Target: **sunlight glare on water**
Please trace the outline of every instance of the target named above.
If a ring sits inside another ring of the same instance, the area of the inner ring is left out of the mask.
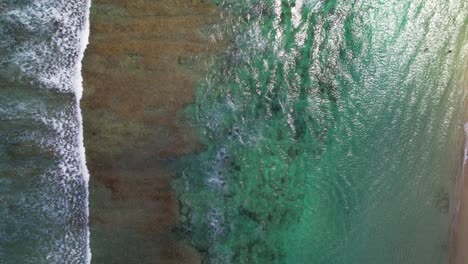
[[[466,2],[460,0],[440,1],[339,1],[249,0],[239,1],[217,0],[217,5],[225,12],[226,20],[221,29],[215,27],[207,34],[220,35],[219,30],[231,40],[229,51],[213,57],[210,74],[198,85],[196,102],[186,110],[186,116],[205,146],[199,153],[179,159],[176,163],[181,172],[174,186],[178,192],[185,221],[179,229],[201,253],[207,263],[324,263],[362,264],[367,263],[445,263],[447,255],[450,197],[459,158],[458,140],[462,134],[463,88],[462,77],[466,54]]]

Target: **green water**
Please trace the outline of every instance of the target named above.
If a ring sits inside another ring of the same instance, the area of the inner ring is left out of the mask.
[[[462,0],[317,1],[313,0],[218,0],[217,4],[223,12],[223,23],[214,25],[204,32],[212,41],[228,41],[230,45],[227,51],[212,57],[209,74],[198,84],[196,102],[186,109],[187,120],[197,133],[203,145],[200,151],[175,162],[179,175],[174,184],[181,203],[182,222],[178,229],[182,235],[199,250],[205,263],[369,264],[417,264],[446,263],[449,252],[450,199],[460,159],[461,147],[459,140],[461,135],[464,94],[462,77],[467,58],[467,2]]]

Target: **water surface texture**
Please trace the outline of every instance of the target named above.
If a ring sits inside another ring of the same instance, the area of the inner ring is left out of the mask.
[[[87,39],[88,26],[87,21],[89,1],[66,1],[44,0],[33,1],[15,0],[0,0],[0,216],[0,263],[29,263],[33,264],[46,263],[89,263],[90,257],[88,246],[87,172],[84,162],[84,151],[82,141],[81,115],[78,104],[81,93],[80,63]]]
[[[317,1],[313,0],[218,0],[217,4],[224,13],[225,23],[207,30],[206,34],[214,41],[229,40],[230,50],[212,58],[210,74],[198,84],[196,102],[185,110],[187,118],[204,145],[198,152],[175,162],[179,175],[174,184],[181,203],[182,223],[177,230],[201,252],[204,263],[353,264],[419,264],[446,263],[448,256],[451,192],[460,163],[463,107],[463,74],[467,53],[466,40],[467,2],[462,0]]]

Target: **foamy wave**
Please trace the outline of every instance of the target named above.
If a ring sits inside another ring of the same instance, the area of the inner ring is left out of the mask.
[[[45,0],[41,1],[35,1],[19,9],[12,10],[3,14],[4,19],[13,25],[27,33],[29,40],[16,44],[9,61],[17,66],[28,76],[43,84],[45,88],[56,89],[63,92],[76,92],[77,96],[81,99],[81,75],[77,74],[81,68],[81,62],[89,33],[89,24],[88,20],[90,1],[69,1],[61,2],[54,0]]]
[[[79,106],[83,92],[82,63],[89,36],[89,17],[91,0],[77,1],[38,0],[27,3],[9,3],[5,9],[0,9],[0,19],[3,24],[0,30],[1,48],[0,64],[10,67],[0,74],[9,74],[12,69],[12,80],[27,80],[28,85],[37,89],[48,89],[63,93],[69,94],[71,101],[63,100],[63,109],[49,105],[48,101],[35,100],[32,96],[29,101],[14,100],[11,104],[0,107],[0,112],[5,118],[31,120],[46,128],[48,136],[41,135],[35,138],[39,146],[50,149],[54,152],[54,164],[46,174],[42,176],[44,183],[49,183],[50,188],[55,188],[56,193],[45,193],[35,201],[44,213],[59,222],[65,219],[71,219],[64,236],[50,238],[55,247],[45,256],[50,263],[91,263],[88,221],[89,216],[88,197],[89,174],[86,165],[83,132],[82,116]]]
[[[464,126],[465,136],[465,140],[464,157],[464,164],[466,164],[468,160],[468,123],[465,123]]]
[[[75,89],[76,98],[78,102],[78,110],[80,106],[79,103],[82,97],[83,91],[83,79],[81,74],[82,66],[82,62],[86,48],[89,42],[88,43],[90,32],[90,25],[89,20],[91,4],[91,0],[86,0],[86,8],[84,16],[85,17],[83,25],[83,29],[81,35],[80,50],[78,54],[78,59],[75,70],[75,77],[73,85]],[[90,177],[88,169],[86,165],[86,159],[84,143],[82,115],[80,111],[77,115],[79,125],[77,139],[79,144],[78,149],[80,157],[81,163],[81,168],[86,185],[86,203],[88,206],[86,209],[86,216],[89,220],[89,179]],[[87,234],[87,250],[86,263],[91,264],[90,232],[88,227]]]

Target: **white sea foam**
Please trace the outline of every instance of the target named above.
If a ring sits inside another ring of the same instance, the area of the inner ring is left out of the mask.
[[[210,171],[210,175],[207,180],[207,183],[218,191],[225,191],[227,188],[227,182],[223,174],[222,168],[224,163],[228,157],[228,150],[224,147],[217,151],[216,158],[211,162]]]
[[[83,228],[78,237],[76,230],[67,230],[63,237],[53,238],[54,248],[46,257],[50,263],[64,263],[68,261],[75,263],[91,263],[91,255],[89,242],[90,236],[88,225],[89,214],[88,197],[89,174],[86,164],[83,132],[82,115],[79,107],[83,92],[82,63],[90,32],[89,17],[91,0],[62,1],[52,0],[41,0],[23,4],[12,4],[10,9],[0,14],[0,18],[6,22],[6,26],[0,30],[1,36],[6,36],[1,42],[7,51],[5,56],[0,58],[0,63],[7,65],[14,65],[35,87],[53,90],[59,93],[73,95],[75,101],[63,106],[63,110],[52,108],[40,100],[39,105],[34,101],[17,101],[0,108],[0,112],[6,118],[30,118],[46,127],[51,137],[38,136],[36,140],[42,146],[53,149],[58,159],[56,165],[43,176],[45,181],[55,180],[54,184],[61,187],[60,193],[44,193],[38,200],[42,207],[37,209],[57,219],[62,218],[72,219]],[[83,182],[86,190],[81,190]],[[18,31],[22,32],[16,37]]]
[[[465,140],[464,157],[464,163],[466,166],[468,159],[468,123],[465,123],[464,126],[465,136]]]
[[[82,90],[80,69],[84,51],[87,45],[89,32],[89,16],[90,0],[84,2],[80,1],[70,1],[62,2],[54,0],[44,0],[40,1],[35,1],[20,9],[15,9],[3,14],[4,19],[28,32],[36,33],[35,37],[17,44],[11,54],[10,61],[18,66],[27,75],[43,84],[47,88],[54,89],[64,92],[75,92],[78,98],[81,98]],[[83,13],[82,10],[89,10]]]
[[[81,100],[83,92],[83,79],[81,74],[82,66],[82,62],[84,55],[85,50],[89,42],[88,43],[90,32],[90,24],[89,19],[91,4],[91,0],[86,0],[86,9],[83,31],[81,35],[81,44],[76,67],[75,80],[74,84],[76,96],[78,103],[78,107],[80,106],[79,101]],[[90,175],[86,165],[86,159],[84,143],[82,115],[80,111],[78,114],[79,130],[78,137],[77,139],[79,143],[79,150],[83,175],[87,187],[86,198],[86,203],[88,206],[86,209],[86,216],[89,220],[89,179]],[[90,234],[89,228],[87,229],[88,237],[86,263],[90,264],[91,262]]]

